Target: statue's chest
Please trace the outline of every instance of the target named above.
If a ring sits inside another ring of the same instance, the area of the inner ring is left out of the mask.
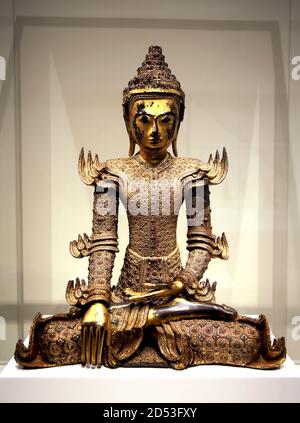
[[[161,215],[169,215],[177,212],[182,204],[183,193],[182,192],[182,185],[179,178],[171,170],[159,171],[155,169],[140,169],[140,171],[133,172],[126,174],[121,187],[121,199],[124,205],[127,209],[129,213],[134,215],[144,213],[144,214]]]

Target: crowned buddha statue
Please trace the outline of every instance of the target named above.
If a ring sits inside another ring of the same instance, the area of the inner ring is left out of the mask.
[[[151,46],[142,65],[123,92],[123,113],[130,143],[128,157],[103,161],[82,149],[79,156],[79,174],[83,182],[94,188],[92,233],[80,235],[70,243],[70,252],[76,258],[89,258],[88,280],[68,281],[65,298],[71,307],[69,312],[46,317],[38,314],[32,323],[28,346],[19,339],[15,352],[16,363],[29,368],[58,366],[81,363],[87,367],[139,367],[168,367],[179,369],[202,364],[221,364],[266,369],[279,367],[285,359],[286,351],[284,338],[272,340],[268,323],[264,315],[254,318],[241,315],[231,307],[217,303],[215,298],[216,284],[202,278],[212,258],[228,259],[229,249],[225,234],[214,236],[211,223],[210,186],[222,183],[228,171],[228,160],[225,148],[204,162],[197,158],[179,157],[177,147],[177,135],[184,116],[185,96],[180,84],[167,65],[160,47]],[[127,213],[129,229],[129,244],[126,249],[123,266],[116,285],[112,286],[112,272],[118,247],[118,211],[120,200],[124,205]],[[184,203],[186,208],[188,257],[186,263],[182,263],[176,237],[179,210]]]

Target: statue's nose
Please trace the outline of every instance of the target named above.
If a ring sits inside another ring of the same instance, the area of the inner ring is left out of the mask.
[[[151,134],[152,137],[158,137],[159,133],[158,135],[158,128],[156,120],[154,120],[153,123]]]

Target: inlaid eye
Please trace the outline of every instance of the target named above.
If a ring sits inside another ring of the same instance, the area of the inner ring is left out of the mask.
[[[168,116],[166,116],[162,118],[161,121],[162,123],[167,124],[171,122],[171,118]]]
[[[149,123],[150,120],[148,116],[147,115],[143,115],[140,119],[141,122],[144,123]]]

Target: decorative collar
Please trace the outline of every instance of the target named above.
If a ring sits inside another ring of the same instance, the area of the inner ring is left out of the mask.
[[[157,165],[153,165],[150,163],[146,161],[140,156],[140,152],[138,152],[133,158],[140,164],[146,168],[150,170],[156,170],[159,172],[160,172],[166,169],[172,163],[173,159],[173,158],[169,152],[168,152],[166,157]]]

